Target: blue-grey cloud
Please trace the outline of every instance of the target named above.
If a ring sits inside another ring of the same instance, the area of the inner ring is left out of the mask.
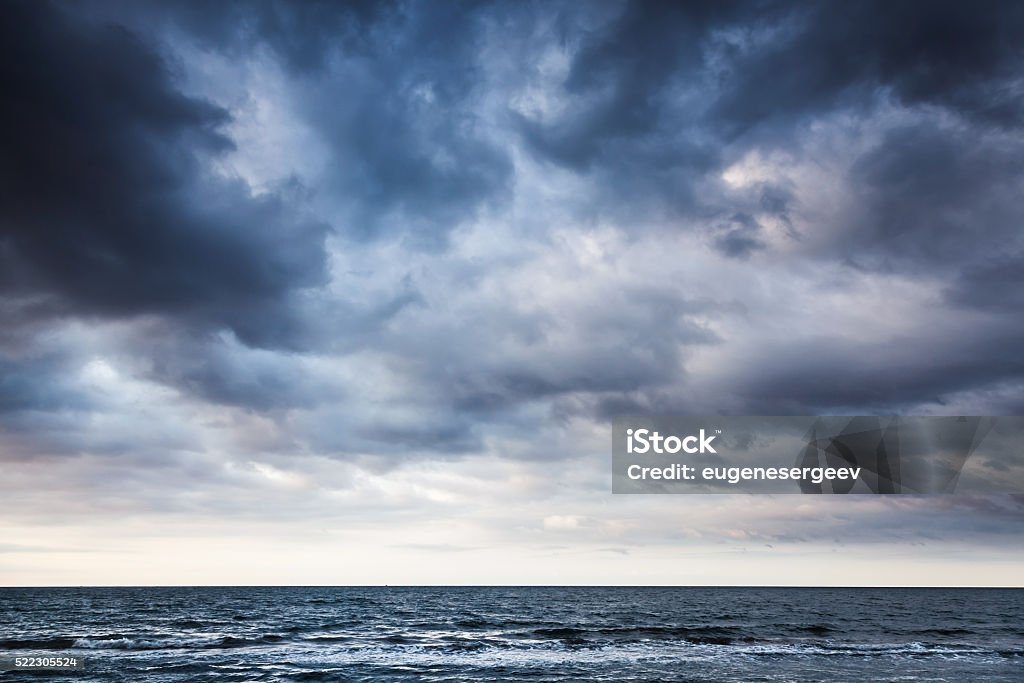
[[[131,31],[119,26],[95,26],[76,21],[48,3],[14,3],[5,6],[2,65],[8,107],[4,107],[2,165],[3,289],[10,297],[48,295],[63,303],[71,315],[127,316],[152,313],[184,317],[206,326],[232,328],[256,345],[288,343],[274,328],[284,318],[281,304],[294,290],[324,283],[324,225],[302,217],[290,206],[285,193],[256,196],[240,181],[221,178],[204,170],[204,161],[230,150],[233,144],[220,129],[231,117],[222,107],[182,94],[167,60]],[[249,316],[253,305],[259,306],[259,321]]]

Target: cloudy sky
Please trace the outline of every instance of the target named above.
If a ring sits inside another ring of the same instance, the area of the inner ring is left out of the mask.
[[[1024,5],[1017,3],[576,2],[144,3],[6,1],[0,11],[0,584],[666,583],[671,584],[1019,584],[1024,572],[1024,497],[613,496],[610,492],[611,417],[618,414],[1024,414]]]

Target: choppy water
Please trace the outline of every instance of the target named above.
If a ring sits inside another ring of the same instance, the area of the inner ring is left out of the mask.
[[[944,589],[590,588],[238,588],[0,589],[0,655],[73,653],[87,659],[86,671],[63,673],[0,672],[0,682],[15,681],[508,681],[1024,681],[1024,590]]]

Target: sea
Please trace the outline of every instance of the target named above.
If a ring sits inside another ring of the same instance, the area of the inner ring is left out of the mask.
[[[0,588],[0,659],[32,655],[76,657],[85,667],[74,671],[0,671],[0,681],[240,682],[331,681],[677,681],[681,682],[878,681],[1024,682],[1024,589],[589,587],[153,587],[145,588]]]

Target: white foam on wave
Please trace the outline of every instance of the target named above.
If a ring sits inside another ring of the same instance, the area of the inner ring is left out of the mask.
[[[561,643],[549,641],[510,641],[503,647],[468,648],[462,651],[449,647],[414,645],[371,645],[333,648],[309,647],[296,642],[287,646],[288,654],[307,662],[331,666],[360,665],[388,665],[398,661],[411,666],[555,666],[575,664],[616,664],[642,661],[652,663],[693,663],[774,657],[818,658],[879,657],[895,658],[928,656],[946,659],[971,659],[975,661],[999,661],[1000,655],[992,650],[967,646],[939,646],[916,642],[897,644],[826,644],[780,643],[731,645],[653,642],[639,642],[624,644],[604,644],[587,647],[568,647]]]
[[[201,637],[181,637],[177,636],[163,637],[141,637],[131,638],[127,637],[113,638],[82,638],[76,639],[72,647],[81,649],[102,650],[110,649],[115,650],[150,650],[203,648],[213,646],[225,636],[218,634]]]

